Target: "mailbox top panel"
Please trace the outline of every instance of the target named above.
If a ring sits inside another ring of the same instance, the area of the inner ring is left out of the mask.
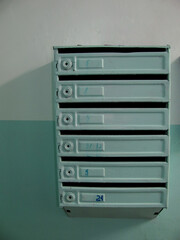
[[[124,45],[88,45],[79,45],[75,46],[54,46],[53,48],[54,50],[58,50],[63,53],[71,52],[88,51],[86,50],[93,51],[102,51],[100,50],[107,51],[113,51],[118,49],[122,51],[159,51],[167,51],[170,47],[170,45],[148,45],[140,46],[130,45],[132,46]]]
[[[169,50],[169,46],[163,47],[134,47],[116,46],[92,47],[94,46],[88,47],[70,47],[54,48],[56,66],[55,70],[55,74],[60,75],[77,75],[88,74],[86,75],[95,74],[169,74],[169,56],[168,54]]]

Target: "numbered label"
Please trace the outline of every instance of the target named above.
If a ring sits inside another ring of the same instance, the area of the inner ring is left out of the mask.
[[[81,193],[80,196],[80,202],[89,202],[104,203],[105,201],[105,194],[88,193]]]
[[[104,195],[96,195],[96,202],[103,202],[104,200]]]
[[[88,176],[88,169],[86,169],[85,172],[85,176]]]

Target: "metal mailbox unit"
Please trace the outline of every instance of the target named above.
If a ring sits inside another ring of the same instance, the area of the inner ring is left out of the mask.
[[[151,46],[145,47],[123,46],[78,46],[74,47],[54,47],[54,98],[55,108],[56,138],[59,206],[63,207],[68,216],[75,217],[102,217],[153,218],[157,216],[163,208],[167,208],[168,196],[169,143],[170,72],[169,61],[169,46]]]

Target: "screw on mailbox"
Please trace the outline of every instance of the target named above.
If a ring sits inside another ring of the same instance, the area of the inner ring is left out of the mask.
[[[70,124],[73,120],[73,119],[72,115],[68,114],[63,117],[63,122],[66,124]]]
[[[72,94],[72,88],[68,86],[64,88],[63,91],[63,95],[66,97],[70,97]]]
[[[73,147],[73,143],[71,142],[66,142],[64,145],[64,149],[67,151],[72,151],[74,146]]]

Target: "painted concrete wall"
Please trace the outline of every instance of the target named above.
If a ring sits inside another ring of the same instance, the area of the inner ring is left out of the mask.
[[[180,235],[179,225],[180,219],[179,203],[180,199],[179,177],[180,161],[180,126],[174,124],[180,124],[179,94],[180,90],[180,62],[179,58],[180,50],[180,0],[172,0],[83,0],[0,0],[0,121],[0,143],[0,240],[68,240],[72,239],[85,240],[107,240],[111,239],[116,240],[167,240],[171,239],[178,240]],[[52,114],[51,65],[53,58],[52,45],[75,45],[77,44],[89,45],[98,44],[151,45],[171,45],[172,83],[171,136],[170,200],[168,210],[164,210],[159,217],[151,221],[144,220],[110,219],[69,219],[62,210],[57,207],[56,194],[56,179],[55,172],[56,162],[55,158]]]
[[[172,76],[172,105],[171,124],[180,124],[179,92],[180,88],[180,62],[179,58],[180,50],[180,42],[179,38],[180,34],[180,0],[138,0],[134,1],[130,0],[65,0],[34,0],[30,1],[26,0],[0,0],[0,103],[0,120],[52,120],[51,85],[51,68],[50,63],[53,58],[52,45],[103,44],[146,45],[162,45],[171,44]]]
[[[0,153],[1,151],[0,168],[0,240],[180,240],[180,211],[179,207],[180,199],[179,176],[180,162],[180,152],[179,148],[180,144],[180,125],[175,125],[171,127],[171,155],[169,205],[168,210],[164,209],[157,218],[152,220],[138,219],[119,219],[77,218],[75,219],[67,217],[64,211],[57,206],[57,191],[55,171],[55,158],[53,128],[53,121],[0,121]]]

